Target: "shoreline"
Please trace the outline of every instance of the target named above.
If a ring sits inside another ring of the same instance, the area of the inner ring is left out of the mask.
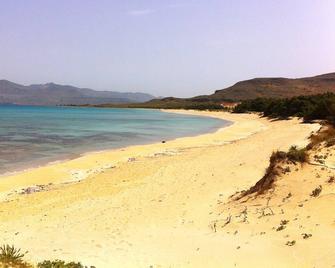
[[[0,213],[2,242],[12,244],[24,250],[28,250],[27,261],[35,262],[47,259],[63,259],[67,261],[79,261],[86,265],[93,265],[97,267],[185,267],[231,267],[238,262],[240,267],[248,267],[247,256],[256,254],[254,264],[261,260],[264,252],[277,261],[282,259],[282,253],[288,254],[293,248],[268,242],[260,244],[252,239],[245,229],[234,224],[230,226],[232,235],[212,230],[211,224],[225,219],[229,214],[221,214],[221,207],[227,198],[237,191],[247,189],[262,177],[269,161],[269,157],[274,150],[286,150],[292,145],[306,145],[308,135],[319,128],[319,124],[301,124],[298,119],[271,122],[254,114],[236,114],[208,112],[181,111],[187,113],[191,113],[221,117],[234,123],[213,133],[190,137],[179,138],[168,142],[134,146],[120,150],[89,155],[49,167],[41,168],[2,180],[2,194],[6,189],[12,194],[0,198]],[[44,183],[47,188],[30,194],[21,194],[11,190]],[[297,263],[304,255],[299,250],[296,254]],[[242,251],[235,249],[243,243]],[[255,246],[260,248],[257,252],[253,251]],[[74,183],[65,183],[72,178]],[[234,236],[237,229],[240,233]],[[47,185],[52,180],[52,185]]]
[[[17,175],[21,173],[29,172],[35,169],[42,168],[47,166],[60,164],[66,162],[80,158],[92,154],[107,153],[112,151],[121,150],[134,146],[142,146],[159,143],[159,141],[148,141],[148,142],[129,145],[127,146],[123,146],[112,148],[101,150],[91,150],[73,155],[72,157],[65,156],[58,159],[53,160],[49,161],[44,161],[46,162],[40,164],[36,163],[28,167],[18,168],[17,170],[9,171],[0,174],[0,182],[3,177],[7,177]],[[235,123],[228,120],[215,116],[199,114],[188,113],[188,110],[178,110],[158,109],[162,112],[180,114],[193,116],[200,117],[210,117],[222,120],[227,122],[227,126],[215,127],[212,128],[208,131],[201,131],[200,133],[193,135],[182,136],[165,140],[167,142],[169,142],[180,138],[195,137],[208,134],[214,133],[219,130],[228,127]],[[135,108],[138,109],[146,109],[144,108]]]
[[[99,158],[100,155],[116,153],[122,151],[128,150],[130,151],[134,148],[158,145],[162,143],[157,141],[158,142],[151,142],[144,144],[131,145],[129,146],[112,149],[93,151],[86,152],[72,158],[68,158],[52,161],[45,164],[34,166],[21,170],[0,174],[0,186],[7,180],[24,177],[26,174],[31,176],[31,175],[40,170],[57,168],[57,166],[71,164],[72,161],[79,161],[84,158],[88,157],[90,158],[96,156]],[[184,139],[200,137],[204,135],[210,135],[215,133],[226,129],[233,126],[236,123],[222,117],[222,112],[213,112],[217,114],[213,114],[212,112],[204,112],[192,110],[180,110],[164,109],[160,109],[160,111],[170,113],[182,114],[186,115],[206,117],[210,117],[218,119],[225,121],[229,123],[229,125],[221,127],[216,128],[212,131],[200,134],[196,134],[193,136],[184,136],[165,141],[168,142],[176,142],[180,139]],[[73,179],[73,176],[70,176],[67,180],[65,179],[61,181],[48,180],[44,181],[39,180],[35,183],[28,183],[27,181],[19,186],[4,191],[0,187],[0,201],[3,200],[6,195],[11,192],[21,190],[25,188],[32,187],[39,185],[45,185],[51,183],[69,183],[81,181],[85,179],[91,175],[90,172],[82,177]],[[97,167],[93,173],[96,171],[100,172],[104,170],[110,168],[109,164],[107,167]]]

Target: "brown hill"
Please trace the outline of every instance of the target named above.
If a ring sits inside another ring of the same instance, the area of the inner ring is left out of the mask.
[[[238,100],[253,99],[258,97],[279,98],[283,98],[304,95],[311,95],[328,92],[335,92],[335,73],[331,73],[312,77],[292,79],[286,78],[256,78],[239,82],[232,86],[222,90],[218,90],[213,94],[209,96],[211,98],[215,100],[229,99],[234,100]]]

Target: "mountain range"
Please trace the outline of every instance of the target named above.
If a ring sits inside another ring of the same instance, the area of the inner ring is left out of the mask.
[[[7,80],[0,80],[0,104],[35,105],[97,105],[107,103],[130,103],[145,102],[155,98],[152,95],[143,93],[126,93],[110,91],[98,91],[86,88],[82,88],[66,85],[61,85],[53,83],[41,84],[37,84],[26,86],[14,83]]]
[[[155,99],[153,95],[142,93],[125,93],[109,91],[97,91],[86,88],[79,88],[72,86],[51,83],[26,86],[17,84],[6,80],[0,80],[0,103],[7,103],[23,105],[90,105],[110,107],[131,107],[154,108],[192,108],[201,107],[205,108],[225,102],[237,102],[242,100],[253,99],[260,97],[269,98],[288,98],[303,95],[313,95],[327,92],[331,92],[335,93],[335,73],[330,73],[311,77],[299,78],[257,78],[241,81],[227,88],[215,91],[212,95],[203,95],[190,98],[178,98],[172,97]]]

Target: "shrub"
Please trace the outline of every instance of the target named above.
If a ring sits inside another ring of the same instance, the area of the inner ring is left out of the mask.
[[[265,116],[273,118],[287,118],[293,116],[301,117],[307,122],[317,119],[326,120],[331,123],[335,123],[335,93],[326,93],[324,94],[313,95],[305,96],[301,96],[290,98],[283,99],[263,98],[259,98],[251,100],[247,100],[243,101],[234,108],[233,112],[237,113],[250,112],[261,112]]]
[[[275,151],[277,152],[273,152],[270,158],[270,164],[274,164],[276,162],[281,161],[286,159],[287,155],[287,153],[282,151]]]
[[[297,146],[291,146],[287,154],[288,161],[289,160],[293,162],[298,162],[303,163],[308,161],[308,158],[307,149],[305,148],[298,149]]]
[[[270,158],[270,164],[266,170],[264,175],[255,185],[251,187],[247,190],[242,192],[238,199],[242,198],[250,194],[256,193],[257,194],[262,194],[271,188],[276,178],[280,174],[280,170],[284,170],[281,165],[284,161],[299,162],[303,163],[308,160],[307,149],[305,148],[299,149],[298,150],[296,146],[292,146],[288,152],[279,151],[273,152]]]
[[[281,151],[275,151],[277,152],[273,152],[270,158],[270,163],[268,167],[265,172],[264,176],[253,186],[247,190],[243,192],[242,193],[237,199],[239,199],[247,195],[255,193],[259,194],[263,194],[266,191],[271,188],[273,183],[274,183],[275,179],[279,174],[279,170],[278,169],[279,165],[282,161],[286,159],[286,153]]]
[[[310,137],[310,142],[307,148],[310,149],[318,145],[323,142],[325,142],[327,147],[335,145],[335,129],[333,125],[325,125],[327,126],[323,126],[316,134],[312,134]]]
[[[28,263],[23,260],[24,255],[25,254],[21,253],[21,249],[18,249],[13,246],[5,245],[4,245],[0,247],[0,268],[31,268],[36,267]],[[83,266],[80,262],[76,263],[77,262],[72,262],[66,263],[65,261],[59,260],[49,261],[51,260],[46,260],[37,264],[37,268],[88,268],[87,266]],[[94,266],[90,266],[90,268],[95,268]]]
[[[15,267],[26,268],[31,267],[31,266],[23,261],[24,254],[20,252],[22,251],[21,250],[9,245],[4,245],[0,247],[0,267]]]
[[[61,260],[56,260],[52,261],[48,260],[46,260],[38,264],[37,267],[40,268],[86,268],[82,264],[78,262],[78,263],[73,262],[67,263]]]

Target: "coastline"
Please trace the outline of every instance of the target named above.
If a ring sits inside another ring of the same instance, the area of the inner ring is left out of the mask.
[[[42,180],[38,179],[41,173],[49,173],[54,174],[53,171],[58,168],[68,164],[71,166],[72,162],[81,161],[86,162],[86,158],[91,158],[88,160],[96,164],[96,160],[102,157],[103,159],[107,155],[124,151],[141,150],[140,146],[153,146],[158,145],[162,142],[150,142],[150,143],[134,145],[112,149],[101,150],[85,152],[73,157],[61,159],[22,169],[15,171],[6,172],[0,175],[0,185],[2,186],[0,192],[0,201],[5,199],[6,195],[14,191],[18,191],[28,187],[40,185],[77,182],[87,178],[93,173],[100,172],[111,167],[111,164],[97,165],[88,170],[86,168],[82,169],[87,171],[80,176],[76,176],[77,172],[73,172],[69,169],[63,175],[64,178],[60,180],[54,178],[62,175],[49,175],[47,180],[44,175]],[[209,135],[233,126],[236,122],[225,119],[227,117],[218,116],[219,112],[213,114],[213,112],[201,112],[190,110],[171,110],[161,109],[162,112],[181,114],[205,117],[212,117],[217,119],[221,119],[230,123],[228,126],[216,128],[212,131],[191,136],[180,137],[170,140],[165,141],[168,142],[176,142],[180,139],[183,139],[199,137],[205,135]],[[120,162],[125,162],[124,156],[122,161],[120,158]],[[4,185],[13,185],[6,188]],[[25,177],[24,182],[20,178]],[[130,152],[129,158],[133,157]],[[97,159],[93,158],[97,155]],[[115,162],[119,162],[117,158]],[[10,180],[13,180],[12,184]]]
[[[159,136],[153,138],[142,140],[130,141],[122,144],[116,145],[111,145],[105,148],[101,148],[98,143],[90,148],[83,149],[73,148],[72,147],[72,151],[58,155],[54,155],[46,159],[38,159],[29,163],[21,162],[20,164],[16,163],[14,167],[6,171],[0,170],[0,181],[2,177],[6,177],[39,168],[72,160],[91,154],[100,153],[123,149],[132,146],[147,145],[161,142],[162,140],[169,141],[179,138],[185,137],[189,137],[198,136],[204,134],[212,133],[223,127],[230,124],[230,122],[216,117],[212,117],[220,121],[227,121],[220,124],[218,123],[214,126],[202,129],[200,131],[196,131],[196,133],[188,133],[171,135],[166,137]],[[193,114],[189,114],[183,113],[192,119],[199,117],[205,117],[207,116]],[[151,110],[155,111],[155,109],[134,108],[134,110]],[[170,111],[161,109],[158,111],[164,113]],[[177,112],[173,114],[179,114]],[[80,107],[82,109],[86,109],[81,107]]]
[[[242,250],[236,251],[236,243],[249,243],[249,236],[241,234],[229,236],[225,233],[215,233],[211,227],[212,222],[225,217],[220,214],[220,207],[225,199],[236,192],[250,187],[262,177],[272,151],[279,149],[286,150],[292,145],[306,145],[308,136],[320,126],[316,124],[303,124],[297,119],[271,122],[254,114],[233,114],[218,112],[170,111],[218,117],[235,122],[229,126],[212,133],[191,137],[179,138],[168,142],[126,147],[122,149],[91,154],[72,160],[10,176],[1,180],[2,203],[0,201],[0,213],[2,242],[16,245],[24,250],[29,250],[28,257],[32,262],[56,258],[71,261],[80,261],[85,264],[100,267],[150,267],[205,267],[231,267],[238,263],[238,267],[247,267],[253,264],[265,267],[270,258],[273,262],[283,260],[283,254],[287,254],[286,262],[300,263],[305,254],[300,250],[291,254],[292,248],[282,247],[268,241],[262,244],[256,244],[257,252],[253,243]],[[30,194],[17,194],[19,189],[39,184],[46,185],[46,189]],[[235,224],[231,230],[233,234],[239,228]],[[255,258],[251,261],[250,254]],[[264,252],[269,255],[264,258]]]

